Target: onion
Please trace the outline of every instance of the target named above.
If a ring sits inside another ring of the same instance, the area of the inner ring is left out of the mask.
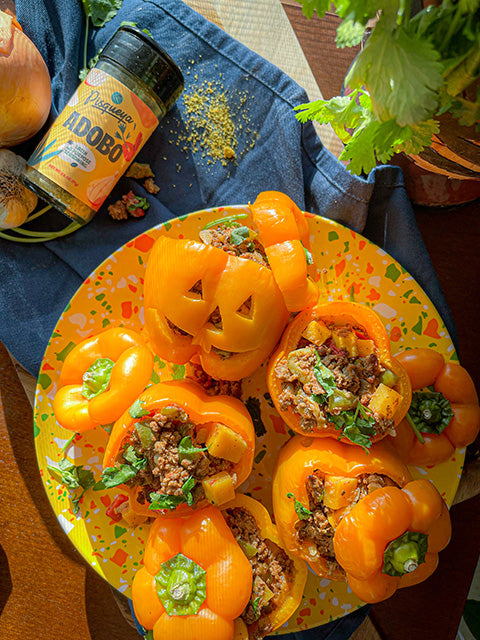
[[[38,132],[45,122],[49,114],[51,103],[51,83],[47,67],[38,50],[28,37],[17,27],[11,16],[0,11],[0,147],[8,147],[16,145],[28,139]]]

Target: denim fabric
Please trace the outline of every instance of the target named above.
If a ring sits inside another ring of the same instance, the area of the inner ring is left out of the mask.
[[[154,37],[184,71],[187,91],[196,83],[210,81],[226,90],[229,96],[247,95],[243,108],[249,125],[237,130],[239,163],[224,166],[220,163],[207,164],[200,151],[185,151],[180,141],[185,132],[186,106],[182,96],[143,148],[138,160],[150,163],[160,186],[159,195],[152,196],[124,177],[114,192],[120,194],[131,188],[149,200],[151,207],[144,219],[117,223],[102,209],[93,221],[72,235],[41,245],[18,245],[0,239],[0,338],[25,368],[36,376],[47,343],[56,322],[72,295],[94,268],[117,248],[143,231],[172,217],[207,207],[251,202],[259,192],[269,189],[284,191],[301,207],[337,221],[365,235],[391,254],[414,276],[430,297],[441,314],[451,335],[455,336],[454,326],[417,226],[404,186],[401,171],[394,167],[378,167],[366,178],[352,177],[329,151],[324,148],[310,123],[302,125],[295,119],[292,107],[307,101],[306,93],[284,73],[204,19],[179,0],[124,0],[123,6],[115,18],[100,29],[91,29],[88,42],[88,59],[103,46],[123,21],[132,21],[151,31]],[[52,77],[53,99],[51,122],[77,87],[79,69],[82,65],[85,20],[80,0],[16,0],[19,21],[45,59]],[[282,636],[286,640],[343,640],[349,637],[367,614],[369,608],[364,608],[314,630]],[[39,219],[38,229],[64,225],[66,221],[60,213],[52,212]],[[41,134],[18,150],[27,158]],[[253,131],[257,133],[255,144],[251,146]]]
[[[307,100],[305,92],[284,73],[210,23],[179,0],[125,0],[116,17],[100,29],[89,29],[88,59],[103,46],[123,21],[132,21],[150,30],[157,41],[173,58],[184,72],[187,92],[196,83],[207,81],[223,86],[230,96],[248,96],[244,105],[249,125],[236,130],[238,164],[206,163],[201,151],[184,151],[186,109],[183,96],[160,124],[139,155],[138,160],[150,162],[161,190],[157,196],[150,196],[141,186],[123,178],[114,192],[123,193],[130,187],[150,201],[151,207],[144,219],[119,223],[108,216],[104,207],[87,226],[72,235],[40,245],[17,245],[0,239],[0,308],[2,312],[0,338],[27,370],[36,376],[49,337],[57,320],[72,295],[94,268],[117,248],[137,234],[172,217],[209,206],[244,203],[253,200],[260,191],[274,189],[286,192],[302,207],[340,222],[372,239],[402,263],[427,292],[444,319],[451,335],[455,335],[454,326],[418,229],[404,187],[401,171],[394,167],[378,167],[366,178],[352,177],[322,144],[310,123],[302,125],[295,119],[292,107]],[[63,107],[78,84],[78,71],[82,64],[85,21],[80,1],[42,0],[18,0],[16,4],[19,20],[46,60],[52,78],[53,104],[50,122]],[[63,215],[53,212],[39,219],[37,229],[65,226]],[[27,158],[38,137],[19,148]],[[256,142],[251,149],[252,131],[256,132]]]

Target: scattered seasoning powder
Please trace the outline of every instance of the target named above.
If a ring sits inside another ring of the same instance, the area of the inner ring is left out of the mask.
[[[186,131],[178,135],[176,139],[176,145],[184,144],[183,148],[184,152],[200,153],[206,164],[212,164],[218,162],[225,166],[230,162],[235,161],[249,149],[254,147],[258,133],[249,126],[248,109],[248,101],[250,97],[248,91],[242,91],[226,89],[220,82],[206,80],[198,82],[198,74],[195,74],[195,82],[186,89],[183,95],[184,111],[183,125]],[[242,131],[242,139],[250,138],[240,154],[236,131]]]

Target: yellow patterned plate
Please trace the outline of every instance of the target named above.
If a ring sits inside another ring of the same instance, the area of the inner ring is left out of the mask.
[[[72,498],[79,495],[68,490],[50,474],[47,465],[56,465],[66,455],[68,460],[92,470],[99,479],[104,450],[108,435],[101,427],[77,436],[73,443],[68,443],[71,433],[59,426],[54,418],[52,405],[63,360],[73,345],[88,336],[110,326],[123,326],[143,331],[142,283],[149,251],[158,236],[197,238],[199,230],[208,222],[222,216],[249,212],[245,206],[231,206],[192,213],[154,228],[129,242],[104,261],[81,286],[58,321],[45,353],[36,389],[34,418],[36,452],[41,476],[50,502],[64,531],[88,563],[116,589],[128,596],[133,575],[140,564],[149,526],[142,525],[130,530],[123,521],[114,522],[105,513],[118,490],[99,491],[88,490],[79,503],[79,512],[75,514]],[[394,259],[362,236],[334,222],[315,216],[308,216],[313,252],[322,274],[324,299],[353,299],[374,309],[380,316],[390,335],[394,353],[409,347],[434,347],[449,360],[457,360],[449,335],[436,309],[416,282]],[[257,438],[253,474],[241,488],[271,508],[270,482],[277,451],[289,436],[267,393],[264,365],[243,383],[243,399],[255,414]],[[347,614],[362,605],[345,584],[321,579],[310,572],[303,602],[296,613],[278,634],[315,627]],[[457,489],[465,453],[457,450],[450,460],[434,468],[413,468],[413,476],[431,478],[450,506]],[[184,377],[186,367],[166,364],[156,357],[153,381]]]

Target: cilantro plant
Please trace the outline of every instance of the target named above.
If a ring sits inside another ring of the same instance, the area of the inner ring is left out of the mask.
[[[439,126],[435,117],[447,112],[462,125],[479,127],[480,113],[480,89],[473,100],[467,100],[462,93],[480,76],[480,0],[443,0],[439,6],[430,6],[411,17],[412,0],[298,0],[303,6],[303,13],[310,19],[315,11],[322,18],[332,3],[342,21],[337,30],[336,41],[338,47],[356,46],[363,40],[368,21],[379,15],[378,20],[348,73],[345,82],[351,91],[347,96],[339,96],[326,100],[319,100],[296,107],[299,121],[315,120],[321,123],[329,123],[346,146],[339,158],[348,163],[347,168],[354,174],[368,173],[378,162],[385,163],[396,153],[417,154],[430,144],[432,135],[438,132]]]
[[[87,75],[89,70],[94,67],[98,60],[100,52],[88,62],[87,59],[87,53],[88,37],[90,22],[96,27],[102,27],[116,15],[118,10],[122,7],[123,0],[82,0],[86,20],[85,25],[85,31],[83,57],[83,67],[78,76],[82,81]]]

